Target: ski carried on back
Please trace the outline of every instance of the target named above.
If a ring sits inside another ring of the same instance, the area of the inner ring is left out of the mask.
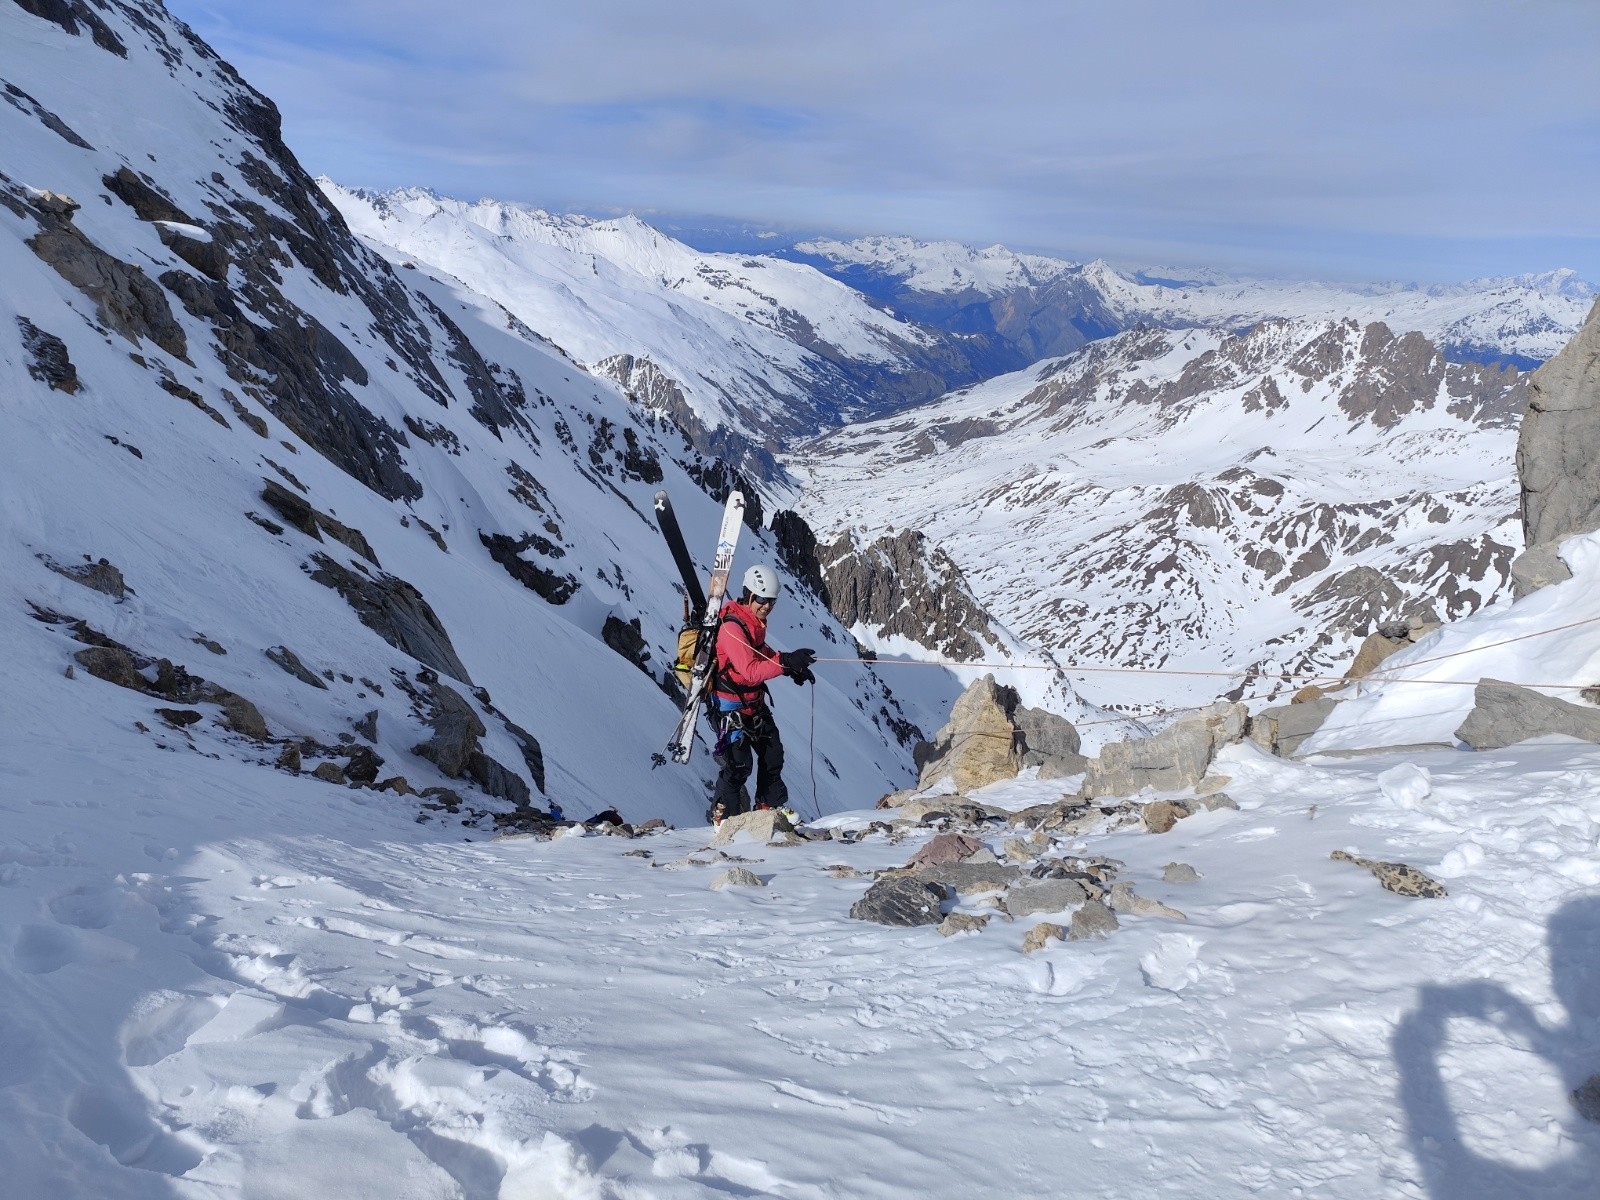
[[[681,572],[692,609],[680,647],[678,673],[688,692],[677,727],[667,745],[666,754],[673,762],[686,763],[690,760],[697,722],[711,671],[723,604],[742,525],[745,501],[741,492],[731,491],[724,512],[708,585],[702,594],[666,492],[657,492],[655,506],[661,528]],[[686,654],[688,637],[692,630],[693,654]]]

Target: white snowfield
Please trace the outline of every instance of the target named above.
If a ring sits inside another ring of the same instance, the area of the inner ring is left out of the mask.
[[[1000,245],[978,250],[955,242],[926,242],[904,237],[870,237],[846,241],[822,238],[800,243],[795,249],[846,266],[867,267],[915,292],[990,295],[1072,279],[1088,285],[1121,321],[1240,328],[1271,318],[1321,320],[1353,317],[1365,323],[1381,320],[1396,331],[1419,331],[1437,343],[1481,354],[1507,354],[1540,360],[1555,356],[1582,324],[1597,290],[1570,268],[1444,285],[1396,283],[1344,284],[1304,280],[1240,279],[1214,272],[1183,270],[1183,280],[1159,281],[1168,271],[1122,271],[1101,260],[1084,263],[1010,251]]]
[[[1054,851],[1113,855],[1138,891],[1183,911],[1188,921],[1127,916],[1109,939],[1019,952],[1032,917],[957,936],[863,924],[845,915],[869,881],[825,875],[833,861],[866,870],[903,863],[922,841],[728,846],[767,886],[708,890],[728,861],[677,865],[709,840],[703,827],[646,839],[462,840],[361,796],[238,762],[158,748],[132,729],[128,702],[91,705],[29,645],[17,663],[34,703],[11,711],[0,755],[0,919],[8,932],[0,961],[0,1156],[15,1200],[338,1197],[371,1200],[623,1200],[728,1196],[889,1198],[1375,1196],[1437,1200],[1592,1197],[1600,1140],[1566,1097],[1600,1066],[1600,1028],[1593,983],[1600,929],[1600,749],[1567,744],[1286,764],[1237,747],[1218,764],[1242,810],[1199,814],[1162,836],[1129,831],[1059,843]],[[1328,855],[1334,848],[1417,865],[1448,885],[1448,899],[1406,900]],[[1055,798],[1061,785],[1018,781],[981,797],[1011,807]],[[1170,861],[1194,866],[1199,883],[1163,884]]]

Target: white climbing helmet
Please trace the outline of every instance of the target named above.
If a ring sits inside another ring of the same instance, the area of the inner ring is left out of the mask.
[[[774,599],[779,595],[780,587],[776,573],[770,566],[758,564],[748,568],[743,577],[744,590],[757,598]]]

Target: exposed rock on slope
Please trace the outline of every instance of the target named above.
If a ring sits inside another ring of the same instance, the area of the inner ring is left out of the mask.
[[[1553,552],[1562,538],[1600,528],[1600,305],[1597,301],[1583,328],[1561,353],[1534,373],[1529,381],[1527,408],[1522,424],[1517,449],[1526,553],[1516,564],[1520,595],[1569,576]]]

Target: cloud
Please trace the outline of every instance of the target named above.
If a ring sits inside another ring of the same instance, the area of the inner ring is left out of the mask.
[[[1280,0],[1057,0],[1053,3],[841,0],[763,6],[729,0],[439,4],[434,0],[277,0],[170,0],[169,6],[281,105],[290,142],[311,168],[368,187],[410,183],[563,207],[638,207],[1029,245],[1081,255],[1159,253],[1192,262],[1225,250],[1234,266],[1379,275],[1397,253],[1432,278],[1557,265],[1518,257],[1568,250],[1560,261],[1600,277],[1600,87],[1600,7],[1589,0],[1349,0],[1333,5],[1282,4]]]

